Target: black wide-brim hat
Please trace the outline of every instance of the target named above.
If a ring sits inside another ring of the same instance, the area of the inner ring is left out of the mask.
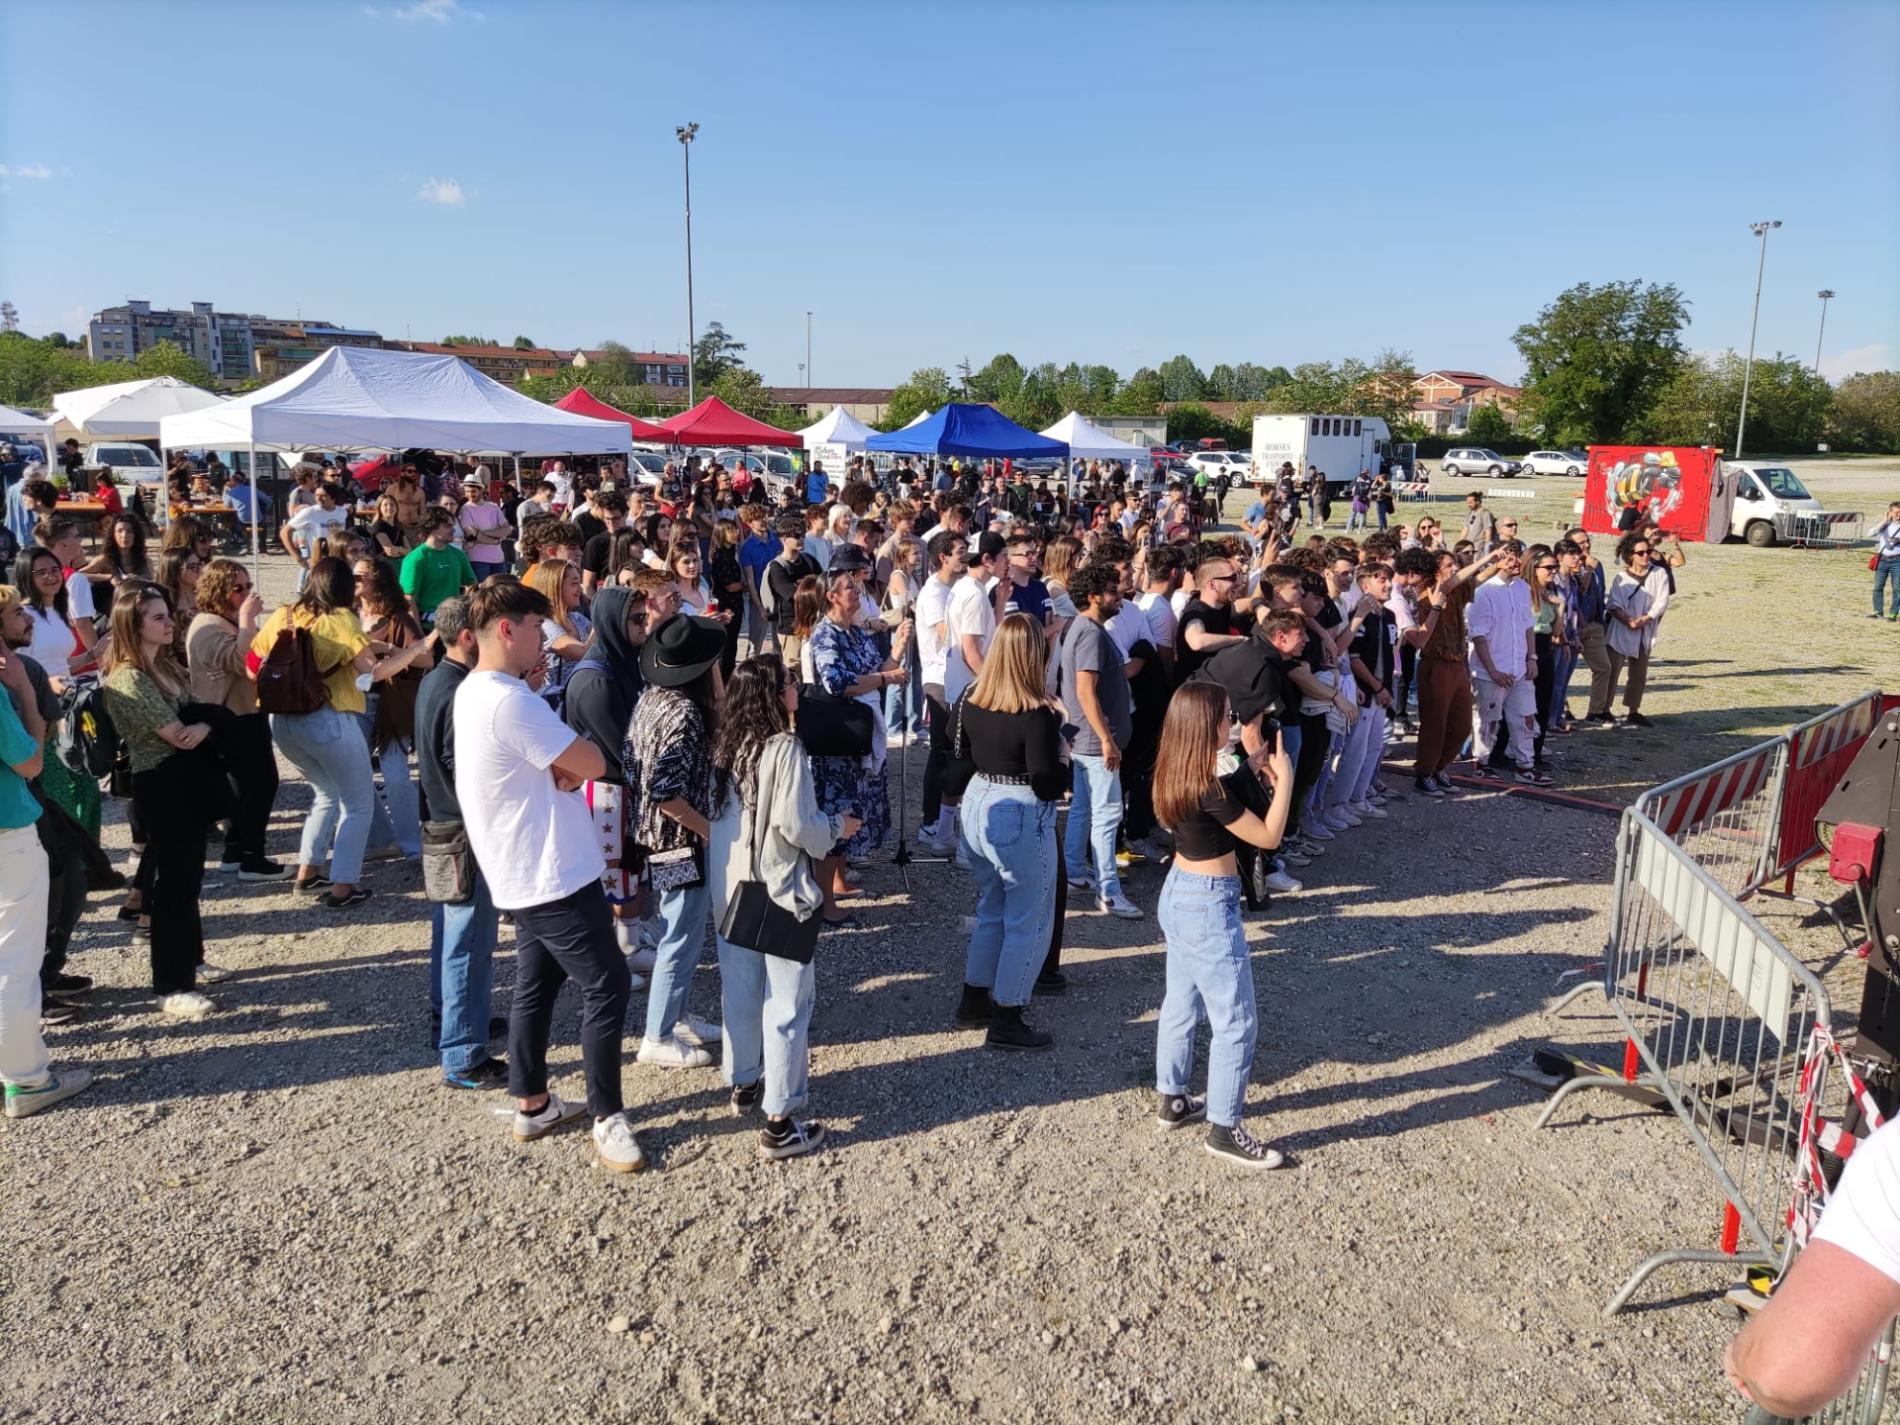
[[[727,641],[727,630],[723,624],[713,619],[676,614],[663,622],[650,633],[642,648],[640,662],[642,675],[649,684],[661,687],[682,687],[693,682],[721,657]]]

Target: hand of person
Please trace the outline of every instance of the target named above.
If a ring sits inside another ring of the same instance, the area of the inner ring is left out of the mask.
[[[1105,769],[1112,772],[1119,771],[1122,761],[1121,749],[1110,739],[1104,742],[1103,761]]]
[[[27,691],[31,686],[25,671],[23,658],[12,656],[7,651],[0,651],[0,684],[17,691]]]
[[[255,622],[261,617],[264,605],[260,594],[253,590],[241,603],[238,610],[240,622]]]
[[[1516,676],[1493,672],[1491,680],[1499,689],[1509,689],[1518,681]]]
[[[1393,709],[1394,703],[1389,690],[1381,689],[1374,699],[1378,706],[1389,711]]]
[[[201,745],[211,732],[210,726],[202,723],[196,723],[185,726],[182,730],[179,741],[180,747],[186,750],[193,749]]]
[[[545,664],[538,664],[530,672],[524,681],[531,690],[539,691],[546,683],[548,674]]]
[[[886,672],[886,677],[888,681],[888,685],[902,687],[908,684],[908,670],[900,667]]]
[[[840,817],[839,839],[848,841],[858,833],[864,823],[858,816],[846,813]]]

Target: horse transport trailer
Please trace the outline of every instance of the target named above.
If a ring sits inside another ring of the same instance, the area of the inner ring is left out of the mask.
[[[1408,447],[1395,447],[1385,420],[1375,417],[1310,414],[1258,415],[1254,421],[1251,458],[1256,478],[1273,479],[1283,463],[1291,463],[1297,476],[1304,477],[1309,467],[1317,467],[1330,488],[1348,487],[1363,469],[1376,475],[1387,469],[1388,463],[1405,461]]]

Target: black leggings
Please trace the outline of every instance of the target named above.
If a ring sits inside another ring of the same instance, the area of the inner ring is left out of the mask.
[[[934,827],[940,816],[943,798],[943,779],[952,748],[952,729],[951,712],[941,695],[941,686],[930,685],[925,688],[925,699],[929,712],[929,743],[924,772],[924,787],[922,797],[922,830],[934,836]]]
[[[264,856],[266,831],[279,784],[279,774],[267,714],[259,713],[234,716],[227,740],[227,751],[237,798],[229,820],[224,855],[226,862]]]
[[[1401,641],[1395,709],[1398,717],[1402,722],[1411,722],[1409,703],[1415,683],[1418,649],[1410,643]]]
[[[194,990],[196,967],[204,961],[200,903],[209,828],[214,814],[207,810],[206,783],[213,778],[222,783],[223,769],[213,756],[199,756],[206,744],[191,752],[174,752],[155,768],[133,774],[133,796],[148,836],[136,883],[143,894],[142,908],[151,916],[150,949],[151,989],[160,996]]]

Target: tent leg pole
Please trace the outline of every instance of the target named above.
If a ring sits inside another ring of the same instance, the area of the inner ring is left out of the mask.
[[[252,557],[252,573],[253,587],[261,591],[261,542],[258,523],[258,517],[261,486],[257,465],[254,439],[250,444],[248,452],[250,496],[250,514]]]

